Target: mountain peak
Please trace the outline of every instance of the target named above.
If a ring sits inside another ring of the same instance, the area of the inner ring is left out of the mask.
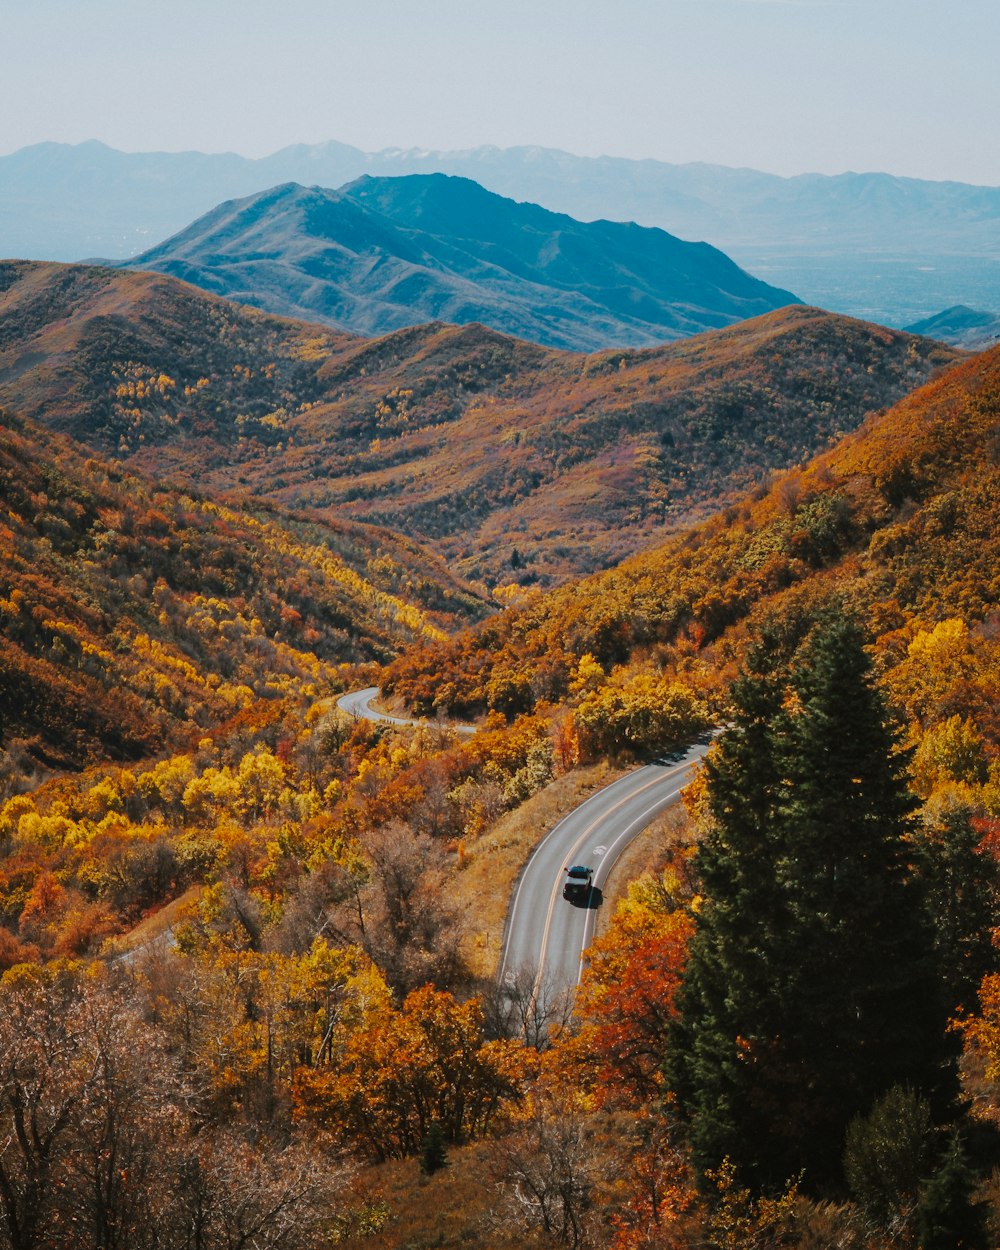
[[[334,191],[287,181],[243,200],[227,201],[163,244],[129,262],[130,267],[156,269],[268,311],[315,320],[359,333],[378,334],[426,321],[477,322],[540,344],[577,350],[647,346],[724,326],[796,301],[796,296],[757,280],[709,244],[688,244],[657,228],[604,221],[589,223],[502,196],[465,177],[432,173],[390,177],[364,175]]]

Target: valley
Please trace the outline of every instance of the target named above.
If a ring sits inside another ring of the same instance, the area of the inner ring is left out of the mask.
[[[183,745],[264,700],[294,699],[337,680],[338,665],[385,661],[414,636],[446,637],[444,629],[488,611],[486,603],[449,574],[441,561],[395,535],[350,523],[325,523],[268,507],[233,507],[156,486],[25,419],[4,413],[0,422],[0,473],[4,502],[0,659],[4,733],[23,759],[52,768],[78,767],[102,758],[133,759]]]

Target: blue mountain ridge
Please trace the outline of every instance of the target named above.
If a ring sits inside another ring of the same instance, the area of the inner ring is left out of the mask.
[[[588,351],[613,346],[648,346],[711,330],[800,301],[795,295],[751,277],[722,252],[706,243],[687,243],[660,229],[607,221],[587,222],[494,194],[468,178],[431,174],[389,178],[364,176],[335,191],[289,183],[219,205],[173,237],[127,262],[127,267],[165,272],[214,293],[279,314],[320,321],[343,330],[375,335],[433,320],[464,324],[476,322],[549,346]]]

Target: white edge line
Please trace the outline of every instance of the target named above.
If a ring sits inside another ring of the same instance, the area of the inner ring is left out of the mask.
[[[513,900],[508,909],[505,930],[505,936],[509,937],[514,928],[514,923],[524,884],[529,875],[532,864],[547,846],[548,842],[556,836],[564,824],[578,816],[592,803],[596,803],[607,796],[615,788],[634,780],[641,770],[635,770],[618,779],[589,796],[584,802],[564,815],[560,819],[539,842],[521,870],[515,891]],[[503,982],[509,955],[509,941],[504,946],[503,958],[498,973],[498,981]],[[573,848],[579,843],[579,837]]]
[[[571,863],[580,857],[585,843],[589,841],[595,830],[613,818],[620,809],[638,799],[645,791],[671,780],[676,767],[663,774],[654,776],[619,799],[603,813],[596,817],[580,832],[566,857]],[[552,930],[552,921],[559,898],[561,875],[554,880],[549,898],[539,955],[534,992],[536,996],[544,984],[545,963]],[[634,777],[641,776],[641,770],[628,776]],[[597,872],[593,874],[596,880]],[[585,920],[585,927],[589,916]]]
[[[380,692],[380,687],[371,687],[358,691],[346,692],[335,701],[337,709],[352,717],[369,720],[375,723],[384,723],[404,727],[436,726],[437,722],[422,718],[417,720],[400,718],[374,709],[371,705],[373,700]],[[459,734],[475,735],[478,731],[476,725],[460,724],[450,724],[443,721],[443,727]],[[350,699],[359,699],[364,695],[369,696],[362,701],[360,711],[354,706],[347,706]]]
[[[631,772],[602,788],[560,819],[538,844],[522,869],[515,891],[514,898],[508,910],[505,928],[505,936],[508,940],[513,929],[523,885],[529,874],[532,863],[546,846],[549,840],[555,837],[563,824],[584,812],[588,805],[608,796],[615,788],[633,781],[646,769],[657,765],[647,765]],[[626,802],[636,797],[648,785],[667,780],[682,770],[690,769],[701,760],[699,756],[695,761],[686,760],[670,767],[662,774],[652,779],[621,801]],[[498,983],[503,984],[510,952],[509,940],[504,943],[503,957],[497,975]],[[569,853],[570,859],[575,854],[581,843],[589,838],[593,830],[593,822],[578,837]],[[549,917],[543,937],[541,950],[546,948],[551,915],[551,905]],[[604,820],[612,813],[608,812],[598,819]],[[541,967],[536,974],[541,975]]]

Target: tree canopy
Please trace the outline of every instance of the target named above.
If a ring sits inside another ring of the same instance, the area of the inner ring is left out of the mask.
[[[906,788],[904,765],[857,626],[841,615],[822,620],[796,649],[787,638],[769,637],[755,650],[734,690],[734,719],[707,764],[707,797],[711,825],[697,857],[704,893],[681,991],[669,1065],[698,1163],[707,1170],[729,1158],[757,1185],[778,1185],[803,1171],[813,1187],[838,1183],[845,1127],[893,1085],[905,1083],[939,1097],[945,1088],[944,1019],[923,895],[911,863],[910,818],[913,802]]]

